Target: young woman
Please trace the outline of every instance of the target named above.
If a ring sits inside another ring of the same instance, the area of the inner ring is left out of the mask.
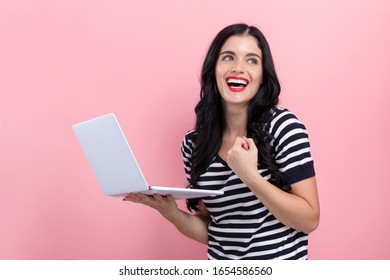
[[[156,209],[185,235],[208,245],[208,259],[308,259],[308,234],[317,228],[319,221],[319,203],[313,161],[311,155],[307,132],[304,126],[289,110],[277,107],[280,88],[268,43],[262,33],[255,27],[237,23],[221,30],[212,43],[206,56],[202,70],[200,99],[195,109],[197,119],[195,128],[186,134],[182,146],[185,169],[190,187],[217,190],[224,189],[224,195],[187,201],[188,208],[196,213],[189,213],[179,210],[173,197],[151,196],[136,194],[128,195],[124,200],[142,203]]]

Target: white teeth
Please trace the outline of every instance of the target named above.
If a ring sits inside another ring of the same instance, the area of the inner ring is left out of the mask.
[[[245,80],[237,79],[229,79],[228,78],[227,83],[231,83],[240,84],[247,85],[247,82]]]

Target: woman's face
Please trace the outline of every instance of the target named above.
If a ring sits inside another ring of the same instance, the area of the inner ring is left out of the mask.
[[[258,45],[257,39],[250,35],[234,35],[228,39],[222,47],[219,56],[217,60],[215,72],[217,85],[222,98],[224,106],[231,104],[232,105],[247,105],[257,92],[262,82],[263,75],[262,66],[262,53]]]

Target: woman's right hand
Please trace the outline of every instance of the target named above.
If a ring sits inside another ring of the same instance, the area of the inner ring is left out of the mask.
[[[164,196],[157,194],[152,195],[148,195],[140,193],[130,193],[123,198],[124,201],[130,201],[136,203],[140,203],[148,206],[156,210],[162,214],[166,219],[171,220],[178,211],[179,210],[176,203],[175,199],[172,195]]]

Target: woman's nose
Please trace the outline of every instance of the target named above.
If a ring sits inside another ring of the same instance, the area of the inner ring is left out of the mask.
[[[236,60],[233,65],[231,71],[234,73],[242,73],[244,70],[244,65],[242,61],[240,60]]]

